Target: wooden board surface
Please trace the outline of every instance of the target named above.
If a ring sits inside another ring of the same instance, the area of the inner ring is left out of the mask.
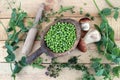
[[[44,2],[47,6],[45,7],[49,8],[53,8],[56,12],[60,7],[61,5],[66,6],[71,6],[71,5],[75,6],[75,9],[74,9],[76,13],[72,14],[69,12],[65,12],[64,15],[65,17],[63,18],[71,18],[77,20],[78,22],[80,18],[84,17],[85,14],[88,13],[95,17],[95,20],[91,22],[91,26],[93,27],[93,24],[99,24],[101,20],[99,16],[98,17],[98,12],[94,4],[93,5],[93,0],[16,0],[16,4],[9,3],[13,5],[13,7],[18,7],[21,1],[21,6],[23,10],[24,10],[28,13],[28,17],[25,21],[26,25],[28,25],[27,22],[28,19],[32,21],[36,14],[39,7],[40,3]],[[46,69],[35,69],[30,66],[29,66],[25,68],[17,75],[17,79],[15,80],[81,80],[82,74],[82,72],[74,70],[65,69],[61,72],[59,77],[55,79],[56,78],[51,78],[45,75],[45,73]],[[75,50],[71,52],[71,54],[65,56],[58,59],[61,62],[66,62],[70,57],[80,55],[79,59],[79,63],[87,64],[89,67],[90,63],[90,58],[95,57],[100,57],[104,60],[101,62],[106,63],[108,63],[112,65],[110,61],[106,60],[106,58],[98,53],[95,44],[92,44],[88,45],[88,51],[85,53],[80,52],[78,49],[75,49]],[[0,80],[12,80],[11,75],[9,64],[5,62],[4,58],[6,55],[6,50],[4,47],[4,43],[7,38],[6,34],[2,26],[0,24]],[[8,25],[8,24],[11,13],[11,9],[7,9],[8,5],[7,1],[10,2],[13,0],[0,0],[0,22],[1,20],[7,29]],[[109,16],[108,19],[110,24],[115,31],[115,39],[118,46],[120,46],[120,16],[116,22],[112,17],[113,16]],[[25,34],[22,35],[20,36],[22,41],[21,40],[19,44],[20,48],[19,49],[15,51],[18,60],[19,58],[20,60],[21,55],[24,55],[20,52],[23,45],[23,40],[26,38],[23,35],[27,35]],[[96,0],[98,5],[100,8],[101,9],[108,7],[109,7],[104,0]],[[50,60],[51,58],[45,54],[40,55],[44,58],[44,64],[46,63],[50,63]],[[40,47],[40,41],[35,41],[35,43],[33,49],[31,53],[32,53]],[[109,0],[116,6],[120,6],[120,0]],[[43,31],[46,27],[46,26],[50,24],[51,23],[43,23],[41,26]],[[81,15],[79,14],[80,8],[83,8],[83,15]],[[55,17],[56,16],[52,16],[51,18],[51,22],[54,21]],[[114,80],[120,80],[120,78],[114,78]],[[96,80],[100,80],[102,79],[97,77]],[[47,58],[47,62],[46,60]]]
[[[13,3],[13,7],[19,7],[21,1],[21,3],[22,9],[26,11],[28,13],[28,17],[35,17],[35,16],[41,2],[42,4],[42,2],[46,3],[47,6],[55,10],[55,11],[59,10],[59,9],[61,5],[66,6],[75,6],[75,9],[76,13],[74,15],[69,13],[69,12],[64,13],[65,16],[82,16],[80,15],[79,14],[80,8],[83,8],[84,13],[89,13],[94,16],[97,16],[98,14],[98,12],[92,0],[33,0],[35,1],[31,0],[25,0],[27,1],[21,0],[14,0],[12,1],[16,1],[16,2],[15,6]],[[9,7],[6,0],[0,0],[0,5],[1,3],[0,8],[0,13],[1,11],[0,16],[0,18],[10,18],[10,16],[11,10],[7,9]],[[106,7],[109,7],[104,0],[98,1],[100,0],[96,0],[97,4],[98,2],[98,7],[99,5],[101,10],[102,9]],[[118,0],[109,0],[114,4],[112,5],[119,6],[120,6],[120,1]],[[8,2],[11,2],[12,0],[8,0]]]
[[[66,68],[64,69],[60,72],[60,76],[56,78],[52,78],[48,76],[45,75],[46,69],[41,69],[33,68],[30,66],[25,67],[18,75],[17,74],[16,80],[81,80],[82,76],[82,74],[83,72],[71,69]],[[0,70],[0,75],[0,80],[12,80],[11,75],[11,73],[10,68],[8,63],[0,63],[0,69],[2,68],[2,70]],[[101,80],[101,77],[96,77],[96,80]],[[112,80],[118,80],[120,79],[116,77]],[[87,64],[85,65],[89,67],[89,64]],[[89,70],[91,70],[90,67]],[[112,66],[114,66],[113,64]],[[6,67],[7,66],[9,67]]]
[[[120,40],[120,36],[119,38],[120,34],[120,30],[119,32],[120,28],[120,19],[119,17],[117,21],[114,21],[116,20],[111,17],[108,17],[108,20],[111,26],[115,31],[115,40],[118,40],[116,41]],[[7,36],[5,31],[3,27],[2,26],[1,24],[0,27],[1,28],[0,31],[0,40],[3,41],[7,39]],[[98,24],[102,21],[101,20],[99,17],[95,17],[95,20],[90,22],[91,27],[94,27],[94,24]],[[55,18],[50,18],[51,22],[47,23],[43,23],[42,25],[39,25],[39,28],[43,30],[53,21],[54,21]],[[9,23],[9,19],[1,19],[1,21],[6,28],[7,28]],[[80,17],[81,18],[85,16],[79,17],[74,17],[74,16],[70,18],[75,20],[78,21],[79,21]],[[30,27],[27,22],[29,21],[33,21],[33,19],[31,18],[27,18],[26,21],[26,26],[29,26]],[[71,17],[62,17],[65,18],[69,18]],[[24,40],[25,36],[24,36],[20,36],[23,37]],[[40,31],[39,30],[39,32],[40,32]],[[3,36],[3,34],[4,34],[4,35]],[[23,33],[23,35],[24,35],[24,34]]]

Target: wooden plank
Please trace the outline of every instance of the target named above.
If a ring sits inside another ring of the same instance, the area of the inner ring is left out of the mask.
[[[16,80],[39,80],[37,79],[44,80],[81,80],[82,76],[82,72],[80,71],[75,70],[66,68],[64,69],[60,72],[60,76],[56,78],[52,78],[48,76],[45,75],[46,69],[47,68],[43,69],[39,69],[30,67],[32,66],[28,66],[26,67],[16,76]],[[11,73],[10,68],[8,63],[0,63],[0,80],[12,80],[11,75]],[[96,80],[101,80],[101,77],[96,77]],[[120,78],[115,78],[112,80],[119,80]],[[91,72],[92,74],[91,68],[89,68]],[[91,65],[87,64],[88,67]],[[114,66],[113,64],[112,66]]]
[[[120,23],[120,19],[119,17],[117,21],[116,21],[111,17],[109,17],[108,20],[113,29],[114,29],[115,33],[115,40],[120,40],[120,24],[119,21]],[[1,24],[0,27],[1,28],[0,31],[0,40],[6,40],[7,38],[6,32],[5,31],[3,27],[2,26]],[[95,17],[95,20],[93,21],[91,21],[91,27],[94,27],[94,24],[98,24],[102,21],[101,20],[99,17]],[[54,21],[55,18],[49,18],[51,19],[50,23],[46,23],[46,22],[41,25],[42,26],[38,25],[40,27],[38,28],[43,27],[41,28],[43,31],[46,27],[47,26]],[[2,22],[6,28],[8,27],[9,19],[1,19]],[[29,18],[28,17],[25,21],[25,25],[28,26],[29,26],[28,23],[29,21],[33,21],[33,19]],[[83,18],[81,17],[71,17],[71,18],[77,20],[75,21],[79,21],[80,18]],[[23,34],[19,37],[23,37],[23,39],[24,39],[26,35],[24,34]],[[65,18],[69,18],[70,17],[63,17]],[[39,32],[40,32],[40,31],[39,30]],[[3,36],[3,34],[4,34],[4,35]]]
[[[28,17],[35,17],[36,14],[39,7],[39,4],[43,2],[47,4],[47,6],[53,8],[56,12],[60,7],[60,5],[67,6],[69,6],[74,5],[75,7],[75,9],[73,9],[77,12],[74,14],[70,14],[69,12],[65,12],[64,14],[66,17],[64,18],[68,18],[71,17],[76,20],[79,21],[79,18],[83,17],[84,14],[87,13],[87,12],[94,16],[98,16],[97,14],[98,12],[94,5],[92,0],[71,0],[73,1],[67,0],[30,0],[20,0],[22,7],[22,9],[26,11],[28,13]],[[29,67],[25,67],[17,76],[17,79],[15,80],[39,80],[37,79],[46,80],[81,80],[82,75],[82,71],[70,70],[67,68],[63,69],[63,70],[58,78],[51,78],[45,75],[46,69],[42,69],[40,70],[35,68],[34,70],[32,67],[28,66]],[[111,63],[104,58],[104,57],[97,53],[97,50],[95,44],[91,44],[89,45],[88,46],[88,50],[86,53],[82,53],[76,49],[75,50],[71,52],[72,53],[63,57],[59,57],[58,60],[61,62],[66,62],[70,57],[80,55],[79,59],[79,63],[90,63],[90,58],[95,57],[101,57],[103,61],[101,62],[106,63]],[[11,75],[11,73],[10,68],[8,63],[3,63],[5,62],[4,57],[7,55],[6,50],[4,47],[4,40],[8,39],[7,38],[6,34],[4,30],[0,24],[0,26],[0,63],[0,80],[12,80]],[[7,29],[8,25],[8,23],[9,19],[4,19],[6,18],[10,18],[11,10],[9,10],[7,9],[8,5],[6,1],[8,1],[6,0],[0,0],[0,18],[3,20],[1,20]],[[120,17],[117,22],[116,22],[113,18],[109,17],[109,21],[115,31],[115,39],[119,47],[120,45],[120,25],[118,22],[120,22]],[[23,54],[21,54],[21,50],[23,43],[23,41],[22,40],[19,44],[20,48],[19,49],[15,51],[17,58],[17,60],[19,60]],[[109,6],[105,4],[105,1],[104,0],[98,1],[100,0],[96,0],[98,5],[101,9]],[[50,63],[50,57],[45,54],[44,54],[40,56],[43,57],[44,61],[44,63]],[[33,49],[31,53],[33,53],[36,49],[40,47],[40,42],[38,41],[36,41],[34,45]],[[109,0],[111,1],[113,5],[118,5],[119,7],[120,2],[119,0]],[[97,19],[91,23],[93,28],[93,24],[96,23],[100,23],[100,18],[98,17],[94,17]],[[42,26],[42,30],[44,30],[49,23],[43,23]],[[83,15],[80,15],[79,14],[80,7],[82,7],[84,12]],[[19,0],[15,0],[17,1],[16,5],[18,6],[19,4]],[[101,78],[96,77],[97,80],[101,80]],[[116,78],[113,80],[120,80],[120,79]],[[54,19],[55,18],[51,18],[52,22]],[[20,38],[23,39],[25,39],[25,35],[24,38]],[[23,37],[22,34],[20,37]],[[27,23],[25,20],[25,24]],[[11,1],[11,0],[7,0],[9,1]],[[14,4],[13,6],[15,6]],[[46,60],[47,58],[47,62]],[[88,65],[89,67],[89,64]]]
[[[53,8],[53,10],[57,11],[60,7],[61,5],[66,6],[73,6],[71,5],[75,6],[75,9],[74,9],[76,13],[74,14],[70,14],[69,12],[65,12],[64,15],[67,16],[81,16],[83,15],[79,15],[80,8],[83,8],[83,12],[85,12],[83,14],[89,13],[94,16],[98,16],[97,15],[98,12],[92,0],[71,0],[73,1],[65,0],[25,0],[27,1],[22,0],[18,1],[20,0],[16,0],[16,4],[14,6],[11,1],[13,0],[8,0],[12,6],[14,7],[18,7],[20,5],[20,1],[21,3],[22,9],[27,12],[29,17],[35,17],[36,14],[40,4],[41,3],[43,2],[46,3],[47,7]],[[9,6],[8,5],[7,1],[6,3],[7,0],[0,0],[0,18],[10,18],[11,10],[6,8]],[[102,9],[108,7],[109,7],[104,0],[98,1],[100,0],[96,0],[97,3],[101,10]],[[110,0],[113,5],[116,6],[120,6],[120,1],[118,0]]]
[[[102,58],[102,63],[112,63],[110,61],[106,60],[107,59],[103,56],[99,54],[98,55],[97,49],[95,45],[96,44],[89,44],[88,47],[88,51],[85,53],[80,52],[78,49],[75,49],[75,50],[71,52],[71,54],[66,55],[62,57],[59,57],[58,60],[60,62],[65,62],[70,58],[74,56],[80,56],[78,61],[80,62],[78,63],[90,63],[90,59],[94,57],[95,59],[95,57]],[[0,62],[5,62],[4,57],[7,55],[6,50],[4,47],[4,41],[0,41]],[[22,40],[19,44],[20,48],[15,51],[17,60],[21,59],[21,55],[22,57],[23,55],[21,52],[21,50],[23,45],[23,41]],[[40,56],[44,59],[43,63],[50,63],[51,61],[50,62],[51,57],[47,56],[49,55],[43,54]],[[38,41],[36,41],[33,48],[32,52],[29,54],[31,54],[35,51],[40,47],[40,42]],[[120,45],[120,41],[116,41],[116,42],[118,45],[119,47]]]

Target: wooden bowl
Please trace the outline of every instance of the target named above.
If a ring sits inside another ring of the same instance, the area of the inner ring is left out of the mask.
[[[27,63],[30,63],[38,57],[43,53],[45,53],[52,57],[57,57],[62,56],[67,54],[71,51],[75,49],[79,41],[81,35],[81,31],[80,26],[78,22],[72,19],[61,19],[59,20],[58,20],[52,23],[46,27],[46,28],[41,35],[41,47],[36,51],[34,53],[27,57]],[[76,39],[74,43],[72,48],[67,51],[66,51],[62,53],[55,53],[51,51],[53,50],[50,50],[47,46],[45,40],[44,42],[44,38],[47,33],[52,25],[56,24],[57,22],[61,22],[70,23],[74,25],[75,25],[76,33]]]

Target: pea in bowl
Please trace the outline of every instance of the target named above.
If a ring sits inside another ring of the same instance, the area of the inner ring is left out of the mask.
[[[81,32],[79,23],[76,21],[72,19],[61,19],[59,20],[58,20],[54,22],[48,26],[47,27],[41,35],[41,47],[36,51],[34,53],[27,57],[27,62],[30,63],[43,53],[45,53],[52,57],[57,57],[62,56],[67,54],[71,51],[75,49],[79,41]]]

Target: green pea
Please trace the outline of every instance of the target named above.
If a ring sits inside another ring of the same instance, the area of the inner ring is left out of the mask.
[[[46,41],[47,47],[51,49],[53,52],[58,53],[64,52],[70,49],[73,45],[76,39],[76,30],[74,25],[70,23],[67,23],[60,22],[56,23],[56,24],[51,26],[50,29],[45,36],[45,39],[44,40]]]

